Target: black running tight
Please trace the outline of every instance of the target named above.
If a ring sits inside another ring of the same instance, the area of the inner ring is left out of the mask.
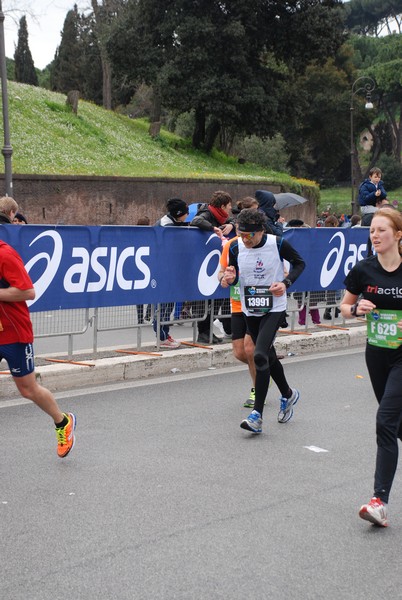
[[[289,398],[292,392],[286,379],[283,367],[277,357],[274,346],[274,342],[277,331],[284,317],[285,311],[281,312],[272,312],[268,313],[262,317],[246,317],[248,330],[255,344],[254,359],[256,368],[255,399],[254,409],[262,415],[264,408],[264,404],[268,391],[270,375],[279,389],[282,396]]]
[[[376,420],[377,454],[374,484],[374,496],[378,497],[387,504],[398,462],[398,438],[402,440],[402,346],[395,350],[380,348],[367,344],[366,349],[366,362],[374,392],[379,404]]]

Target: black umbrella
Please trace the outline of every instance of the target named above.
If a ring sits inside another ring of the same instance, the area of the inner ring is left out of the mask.
[[[276,202],[276,206],[278,210],[281,210],[288,207],[293,206],[299,205],[305,203],[308,199],[301,196],[297,194],[289,192],[283,192],[285,193],[274,194]]]

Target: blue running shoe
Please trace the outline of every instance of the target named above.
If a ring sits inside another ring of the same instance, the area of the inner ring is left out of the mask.
[[[257,434],[262,432],[262,419],[261,415],[257,410],[253,410],[247,418],[240,423],[240,427],[253,433]]]
[[[299,390],[292,389],[292,394],[289,399],[282,397],[280,399],[280,410],[278,414],[278,423],[286,423],[292,418],[293,414],[293,408],[297,402],[300,396]]]

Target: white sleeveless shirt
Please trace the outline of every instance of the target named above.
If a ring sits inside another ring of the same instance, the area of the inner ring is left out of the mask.
[[[238,257],[239,277],[242,311],[248,316],[263,316],[262,314],[256,315],[248,311],[245,304],[245,286],[269,286],[274,282],[279,282],[284,280],[284,266],[279,254],[276,236],[267,234],[264,246],[257,248],[246,248],[240,237],[238,241]],[[273,305],[270,312],[281,312],[286,310],[287,306],[287,296],[285,291],[283,295],[278,297],[273,296]]]

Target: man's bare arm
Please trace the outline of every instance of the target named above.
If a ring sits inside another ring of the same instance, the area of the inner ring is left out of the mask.
[[[7,302],[15,302],[33,300],[35,297],[35,292],[34,287],[26,290],[21,290],[15,287],[11,286],[7,288],[0,288],[0,301]]]

